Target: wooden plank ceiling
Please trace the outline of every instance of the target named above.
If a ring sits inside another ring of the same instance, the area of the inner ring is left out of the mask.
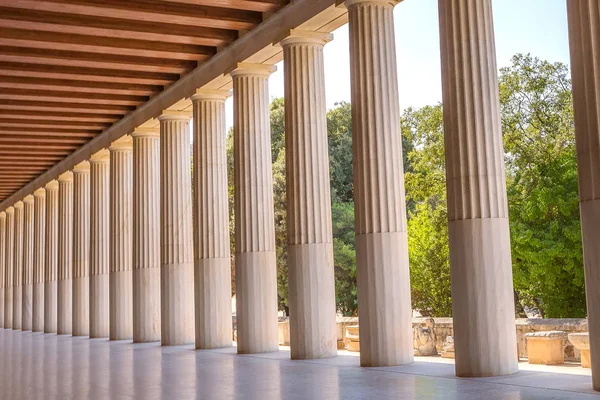
[[[217,49],[226,46],[237,39],[240,31],[250,30],[262,21],[264,13],[277,12],[289,0],[0,0],[0,197],[1,201],[171,84],[216,53]]]

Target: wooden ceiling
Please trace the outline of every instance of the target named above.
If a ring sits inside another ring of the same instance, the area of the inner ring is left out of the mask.
[[[263,13],[277,12],[289,0],[0,0],[0,197],[1,201],[142,104],[216,53],[218,49],[235,41],[240,33],[252,29],[263,20]]]

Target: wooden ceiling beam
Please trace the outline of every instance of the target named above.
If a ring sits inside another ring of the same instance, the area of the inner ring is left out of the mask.
[[[25,136],[32,136],[45,135],[49,136],[56,135],[60,135],[64,134],[66,136],[73,137],[92,138],[102,132],[98,129],[80,129],[68,127],[57,127],[55,126],[50,128],[46,127],[25,127],[17,126],[0,130],[0,136],[9,134],[13,134]]]
[[[73,92],[92,93],[104,93],[110,95],[115,94],[141,96],[151,96],[161,92],[164,86],[146,85],[127,83],[100,82],[63,79],[35,78],[7,76],[0,75],[0,87],[7,88],[36,90],[40,95],[39,91],[50,90]]]
[[[208,6],[213,6],[251,11],[264,12],[275,12],[284,7],[288,2],[284,0],[162,0],[171,3],[181,3]]]
[[[93,81],[147,84],[152,85],[165,85],[176,81],[180,78],[180,74],[174,74],[155,72],[134,71],[92,68],[50,65],[23,63],[25,62],[4,62],[0,61],[0,74],[5,75],[48,78],[86,80]]]
[[[48,90],[41,92],[37,90],[25,89],[4,88],[0,87],[0,99],[29,99],[41,101],[84,102],[90,104],[102,103],[105,104],[131,105],[138,105],[145,102],[150,98],[147,96],[115,94],[96,93],[82,93]]]
[[[40,101],[12,100],[8,99],[0,99],[0,110],[17,110],[40,111],[44,111],[65,112],[79,114],[81,113],[86,114],[123,115],[136,109],[134,106],[121,106],[94,104],[70,103],[60,103]]]
[[[128,38],[142,40],[210,46],[224,46],[238,39],[238,30],[232,30],[175,24],[165,20],[158,24],[153,22],[128,20],[119,18],[92,16],[47,11],[29,10],[25,13],[18,9],[0,6],[0,26],[5,28],[16,29],[24,27],[22,22],[27,22],[28,29],[49,32],[56,32],[100,36],[112,38]]]
[[[96,123],[88,122],[86,123],[71,121],[36,120],[32,121],[14,118],[9,118],[4,116],[0,116],[0,128],[15,127],[40,128],[44,128],[51,131],[55,128],[62,128],[69,127],[73,129],[90,130],[104,130],[112,124],[102,123]]]
[[[88,122],[109,123],[111,124],[119,120],[121,116],[115,115],[91,114],[81,114],[65,112],[42,111],[20,110],[6,110],[0,109],[0,119],[5,117],[9,118],[28,119],[34,121],[40,120],[57,121],[67,121]]]
[[[178,3],[168,3],[158,0],[104,0],[95,4],[87,0],[12,0],[9,2],[5,2],[4,6],[18,9],[44,11],[102,17],[118,18],[133,21],[143,21],[157,23],[168,21],[175,24],[214,28],[238,30],[248,30],[262,22],[262,13],[242,10]]]
[[[133,53],[141,57],[178,59],[185,60],[201,60],[216,53],[215,47],[141,40],[126,38],[115,38],[54,32],[43,32],[24,29],[0,28],[0,46],[10,46],[69,51],[76,51],[92,53],[129,56]]]

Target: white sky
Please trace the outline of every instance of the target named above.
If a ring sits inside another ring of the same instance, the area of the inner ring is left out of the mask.
[[[394,8],[397,61],[399,82],[400,109],[411,107],[420,107],[441,101],[441,81],[437,0],[406,0]],[[569,63],[566,6],[566,0],[493,0],[497,58],[499,68],[510,64],[511,57],[517,53],[530,53],[534,56],[553,62]],[[326,45],[324,50],[327,108],[332,108],[337,101],[350,101],[350,82],[349,59],[348,26],[345,25],[334,32],[334,40]],[[278,71],[269,78],[270,98],[283,97],[283,62],[277,64]],[[233,121],[233,103],[231,98],[226,102],[227,122],[227,129],[231,128]]]

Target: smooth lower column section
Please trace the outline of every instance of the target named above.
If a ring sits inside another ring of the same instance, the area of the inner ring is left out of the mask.
[[[159,130],[138,128],[132,133],[133,141],[133,205],[133,271],[133,342],[138,343],[160,341],[161,337],[160,268],[161,264],[160,255],[160,149]]]
[[[394,1],[347,0],[350,41],[350,59],[352,107],[353,175],[355,201],[355,219],[357,276],[360,328],[360,357],[362,366],[381,366],[407,364],[413,361],[413,343],[408,250],[406,227],[406,212],[401,140],[393,12]]]
[[[189,114],[166,111],[160,116],[161,191],[161,345],[180,345],[194,342],[194,274],[193,255],[190,154]]]
[[[5,285],[5,281],[6,249],[6,212],[2,211],[0,214],[0,328],[4,328],[4,307]]]
[[[89,313],[89,338],[102,338],[109,337],[109,156],[109,150],[103,150],[90,157],[90,257],[89,298],[90,304]]]
[[[73,170],[73,190],[74,194],[73,201],[73,272],[72,299],[73,303],[72,312],[72,332],[73,336],[89,336],[89,260],[90,254],[89,250],[90,244],[90,166],[89,162],[85,161],[76,166]]]
[[[132,274],[132,223],[133,159],[132,140],[130,136],[126,135],[113,143],[109,149],[110,153],[110,280],[109,284],[110,298],[110,340],[117,340],[131,339],[133,335],[133,300],[132,293],[133,289]]]
[[[58,181],[54,180],[46,185],[46,226],[44,283],[44,333],[57,333],[57,286],[58,262]]]
[[[439,11],[441,47],[449,232],[449,241],[453,310],[456,375],[466,377],[509,375],[517,371],[517,354],[509,227],[500,120],[500,113],[491,0],[439,0]]]
[[[227,174],[225,101],[229,94],[229,91],[218,91],[198,90],[192,98],[193,106],[193,125],[194,143],[193,149],[194,217],[195,316],[196,349],[205,349],[232,346],[231,279],[231,270],[228,203]]]
[[[311,359],[335,356],[337,351],[336,310],[330,187],[325,92],[323,50],[324,44],[332,39],[332,35],[310,32],[292,31],[291,35],[281,42],[284,51],[285,79],[286,170],[287,188],[289,305],[290,311],[290,346],[292,359]]]
[[[23,217],[24,209],[24,203],[20,201],[14,205],[14,221],[15,225],[14,232],[14,259],[13,263],[14,267],[13,272],[13,330],[22,330],[22,291],[23,269],[23,233],[24,221]]]
[[[73,245],[73,173],[69,171],[63,174],[59,178],[59,188],[58,253],[57,308],[57,334],[72,334],[72,292],[73,284],[72,279],[73,265],[72,261]]]
[[[46,191],[43,187],[34,191],[34,242],[33,265],[33,286],[32,319],[32,332],[44,332],[44,316],[45,254],[46,215]]]
[[[587,303],[587,311],[593,388],[600,392],[600,245],[600,173],[600,40],[600,7],[596,0],[567,0],[569,30],[575,125],[579,180],[579,194]]]
[[[4,302],[4,329],[12,329],[13,323],[13,272],[14,264],[13,266],[14,254],[14,207],[11,206],[6,209],[6,220],[5,249],[5,272],[4,279],[5,283]]]
[[[34,195],[29,195],[24,198],[24,217],[23,240],[23,262],[22,291],[22,330],[27,331],[32,330],[32,314],[33,292],[33,267],[34,243]]]
[[[239,354],[276,351],[278,346],[277,293],[273,195],[269,111],[268,77],[276,68],[268,65],[240,64],[232,73],[234,96],[234,159],[235,181],[235,255],[237,326],[237,344]]]

